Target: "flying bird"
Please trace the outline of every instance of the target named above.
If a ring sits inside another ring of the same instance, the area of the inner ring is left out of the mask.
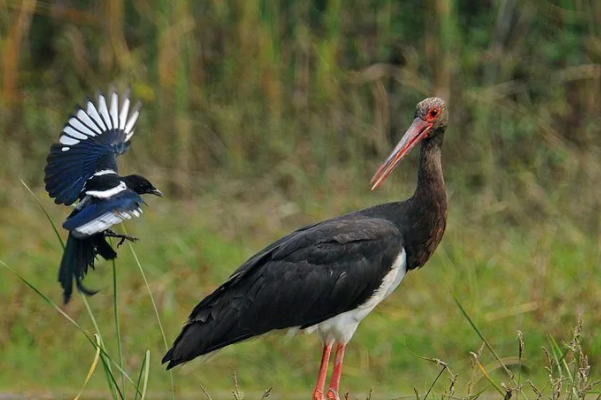
[[[412,148],[421,143],[417,188],[408,200],[378,205],[302,228],[276,241],[246,261],[220,286],[195,306],[181,332],[162,360],[169,369],[200,356],[244,340],[275,330],[318,332],[323,344],[323,352],[313,400],[337,399],[345,349],[361,321],[382,301],[396,289],[407,272],[424,265],[440,243],[445,229],[447,217],[447,202],[441,162],[441,149],[448,119],[447,105],[441,98],[427,98],[418,104],[413,122],[395,149],[372,178],[372,189],[378,187]],[[336,353],[329,389],[324,392],[328,364],[333,348]]]
[[[141,105],[130,108],[131,103],[128,94],[120,96],[112,90],[108,96],[99,93],[96,104],[88,98],[83,109],[79,105],[64,126],[57,143],[52,144],[45,169],[45,188],[51,198],[58,204],[71,205],[78,202],[62,226],[69,233],[59,269],[58,280],[62,286],[64,304],[68,303],[73,293],[73,280],[80,292],[90,296],[97,292],[85,287],[81,282],[90,268],[94,269],[95,257],[99,255],[109,261],[118,255],[105,238],[111,237],[120,239],[117,248],[125,240],[136,241],[135,237],[115,233],[109,228],[125,220],[140,216],[142,212],[141,206],[145,203],[140,195],[147,194],[162,196],[161,192],[144,177],[138,175],[118,176],[117,157],[129,149]]]

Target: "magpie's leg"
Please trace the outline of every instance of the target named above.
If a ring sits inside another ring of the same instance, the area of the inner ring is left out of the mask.
[[[109,229],[107,229],[104,233],[105,237],[109,237],[116,238],[120,239],[120,240],[117,245],[117,248],[121,246],[124,242],[126,240],[133,242],[137,241],[140,239],[139,238],[132,236],[123,234],[119,234]]]

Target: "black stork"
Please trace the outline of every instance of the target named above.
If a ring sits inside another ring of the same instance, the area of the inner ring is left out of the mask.
[[[361,321],[400,284],[406,272],[423,266],[435,250],[442,238],[446,226],[447,204],[441,161],[441,148],[448,119],[446,103],[439,98],[427,98],[417,105],[414,121],[392,153],[372,178],[372,190],[380,185],[410,150],[421,142],[417,189],[408,200],[378,205],[302,228],[276,241],[246,261],[220,286],[194,308],[181,332],[162,361],[168,362],[167,369],[235,343],[275,330],[318,332],[323,344],[323,353],[313,400],[337,399],[345,349]],[[336,354],[329,390],[323,393],[331,351],[335,345]]]

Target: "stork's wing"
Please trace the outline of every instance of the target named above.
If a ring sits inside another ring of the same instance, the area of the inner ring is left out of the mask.
[[[134,132],[134,127],[139,115],[139,105],[130,110],[130,99],[124,94],[121,104],[117,92],[110,92],[108,105],[105,95],[99,95],[96,106],[91,100],[87,100],[85,110],[78,106],[74,115],[69,118],[62,131],[58,143],[52,145],[45,169],[45,178],[46,190],[56,203],[69,205],[77,200],[87,179],[97,172],[105,170],[117,171],[116,157],[126,151],[129,146],[129,142]]]
[[[63,228],[70,231],[74,236],[79,238],[88,237],[108,229],[112,226],[133,217],[138,217],[142,214],[141,205],[144,203],[140,195],[131,190],[127,189],[109,198],[97,199],[85,204],[83,208],[75,210],[63,224]]]
[[[190,315],[188,322],[163,360],[170,362],[168,368],[236,342],[277,329],[312,326],[343,312],[352,310],[370,298],[379,287],[402,249],[402,237],[397,228],[387,220],[351,215],[321,223],[293,233],[253,257],[223,284],[198,304]]]

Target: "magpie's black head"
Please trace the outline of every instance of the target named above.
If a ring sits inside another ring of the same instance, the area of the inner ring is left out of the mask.
[[[146,194],[152,194],[161,197],[163,196],[163,193],[155,187],[145,178],[139,175],[133,175],[123,176],[122,179],[125,183],[128,188],[132,190],[141,195]]]

